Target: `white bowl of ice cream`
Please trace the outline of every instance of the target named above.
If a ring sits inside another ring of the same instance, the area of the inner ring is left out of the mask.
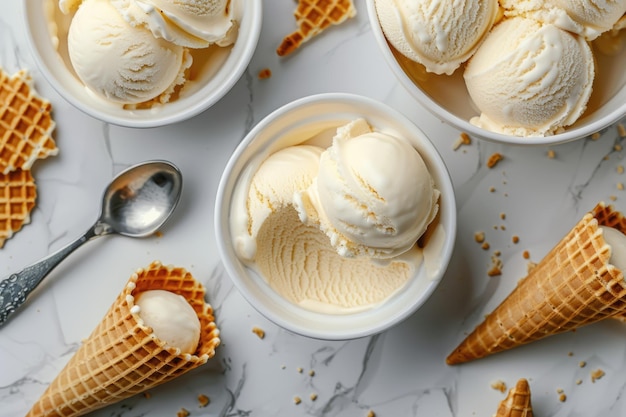
[[[383,103],[357,95],[328,93],[299,99],[276,110],[255,126],[234,152],[221,178],[216,198],[215,225],[220,254],[227,272],[240,292],[259,312],[278,325],[294,333],[326,340],[346,340],[378,333],[396,324],[415,312],[430,296],[442,278],[452,254],[456,232],[456,212],[454,192],[446,166],[432,143],[411,121]]]
[[[384,0],[367,0],[368,13],[374,37],[386,61],[399,81],[421,105],[444,122],[475,137],[501,143],[525,145],[541,145],[561,143],[591,136],[626,116],[626,30],[619,27],[626,27],[626,0],[610,2],[589,0],[579,2],[498,0],[457,2],[435,8],[428,5],[432,1]],[[593,3],[603,3],[596,8]]]
[[[158,0],[30,0],[23,2],[25,23],[32,52],[40,70],[53,87],[70,103],[87,114],[105,122],[128,127],[156,127],[183,121],[200,113],[212,106],[226,94],[239,79],[247,67],[256,47],[261,28],[262,10],[261,0],[217,0],[201,2]]]

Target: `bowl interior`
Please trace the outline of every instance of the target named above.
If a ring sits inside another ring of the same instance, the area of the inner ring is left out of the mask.
[[[196,115],[212,106],[229,91],[242,75],[251,59],[257,44],[261,28],[262,9],[261,0],[233,0],[240,24],[237,40],[233,46],[225,48],[214,46],[205,49],[191,50],[194,62],[190,70],[190,78],[181,89],[178,97],[169,103],[148,109],[130,110],[107,102],[90,93],[79,80],[72,68],[67,51],[67,35],[70,17],[60,13],[57,0],[29,0],[23,2],[25,22],[32,52],[39,68],[45,77],[60,95],[76,107],[91,116],[109,123],[129,127],[156,127],[181,121]]]
[[[345,340],[377,333],[404,319],[424,303],[440,281],[450,259],[456,234],[456,212],[454,192],[448,171],[436,149],[420,130],[405,117],[383,104],[363,97],[346,94],[323,94],[304,98],[291,103],[275,111],[258,124],[237,148],[227,165],[219,185],[216,204],[216,230],[220,252],[227,271],[242,294],[258,311],[277,324],[293,332],[315,338]],[[425,161],[441,193],[439,221],[445,232],[445,240],[437,257],[438,264],[435,273],[427,274],[422,266],[405,288],[383,304],[372,309],[352,314],[330,315],[309,311],[288,302],[271,289],[262,278],[238,259],[234,249],[232,235],[229,224],[229,215],[234,206],[244,204],[247,187],[246,181],[268,155],[284,147],[297,144],[319,133],[323,132],[362,116],[377,130],[390,132],[410,139]]]
[[[545,137],[517,137],[488,131],[477,127],[469,123],[470,118],[480,115],[469,95],[463,79],[461,67],[450,76],[427,73],[423,66],[406,58],[388,43],[380,26],[375,7],[375,0],[366,0],[369,19],[374,37],[386,61],[399,81],[420,104],[441,120],[460,130],[489,141],[520,145],[541,145],[562,143],[586,137],[603,129],[626,115],[626,72],[624,68],[626,64],[626,47],[621,53],[611,56],[600,53],[595,47],[596,71],[592,94],[586,111],[577,122],[565,129],[563,133]],[[621,34],[626,45],[626,31]]]

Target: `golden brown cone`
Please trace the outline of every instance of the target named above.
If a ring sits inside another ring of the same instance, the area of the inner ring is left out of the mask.
[[[517,286],[505,300],[476,327],[446,359],[448,365],[458,364],[480,358],[549,336],[622,314],[626,311],[626,287],[623,274],[619,269],[609,263],[610,247],[605,242],[599,225],[609,226],[626,233],[626,221],[621,213],[600,202],[595,208],[584,216],[580,221]]]
[[[279,56],[285,56],[295,51],[302,43],[306,42],[323,31],[330,25],[337,25],[352,17],[357,13],[352,0],[299,0],[297,8],[294,14],[298,29],[285,37],[279,46],[276,51]]]
[[[148,268],[140,269],[134,273],[103,319],[31,409],[26,417],[61,417],[80,416],[162,384],[203,364],[215,354],[215,349],[220,344],[219,331],[214,321],[212,307],[204,302],[205,288],[182,268],[164,266],[154,261]],[[198,314],[201,326],[200,343],[194,355],[182,354],[176,349],[165,346],[164,342],[155,337],[151,328],[145,326],[134,309],[134,297],[141,292],[155,289],[166,290],[183,295]]]
[[[38,95],[33,86],[32,78],[26,70],[22,70],[10,76],[0,68],[0,173],[6,174],[17,169],[30,169],[35,161],[58,153],[58,149],[52,135],[55,123],[51,116],[51,105],[48,100]]]
[[[533,413],[531,401],[531,394],[529,385],[526,379],[523,378],[518,380],[515,387],[510,389],[506,398],[500,402],[496,413],[493,417],[533,417]]]

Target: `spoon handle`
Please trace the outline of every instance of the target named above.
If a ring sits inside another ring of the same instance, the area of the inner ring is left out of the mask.
[[[84,243],[98,236],[103,236],[101,223],[97,223],[82,236],[66,246],[18,272],[12,274],[8,277],[0,281],[0,326],[26,301],[28,296],[55,267],[71,253]]]

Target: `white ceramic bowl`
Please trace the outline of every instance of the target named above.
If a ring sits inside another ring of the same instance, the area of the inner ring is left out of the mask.
[[[227,271],[237,288],[254,308],[276,324],[292,332],[315,338],[329,340],[346,340],[378,333],[398,323],[416,311],[430,296],[440,281],[447,267],[453,250],[456,233],[456,212],[454,192],[450,177],[444,162],[434,146],[419,128],[401,114],[384,104],[368,98],[351,94],[327,93],[299,99],[276,110],[255,126],[235,150],[226,167],[219,185],[216,199],[215,226],[220,255]],[[238,196],[246,195],[250,177],[268,155],[282,148],[302,142],[321,130],[340,125],[363,116],[376,130],[390,130],[408,139],[421,154],[441,192],[439,226],[443,229],[445,237],[433,259],[436,265],[428,274],[423,264],[402,290],[380,305],[369,310],[348,314],[330,314],[313,312],[298,306],[284,299],[268,286],[265,281],[236,256],[230,226],[230,216]]]
[[[390,46],[381,29],[375,7],[375,0],[366,0],[369,19],[374,37],[386,61],[397,78],[406,90],[425,108],[444,122],[472,136],[494,142],[519,145],[547,145],[567,142],[587,137],[603,129],[616,122],[626,115],[626,52],[611,57],[596,55],[597,66],[592,95],[589,102],[588,109],[576,123],[566,128],[565,132],[545,137],[519,137],[491,132],[468,123],[471,118],[479,115],[469,96],[460,69],[451,76],[430,74],[422,70],[420,66],[410,62]]]
[[[120,126],[140,128],[156,127],[174,123],[188,119],[208,109],[225,95],[239,79],[248,65],[255,50],[261,30],[262,14],[262,0],[233,0],[241,4],[235,10],[241,10],[239,33],[235,44],[228,48],[213,47],[203,50],[193,51],[194,63],[191,69],[197,76],[183,87],[178,98],[170,103],[150,109],[136,110],[127,110],[98,99],[88,92],[74,72],[68,57],[66,43],[69,18],[58,11],[58,0],[23,0],[23,12],[30,47],[39,69],[57,92],[75,107],[87,114],[102,121]],[[55,13],[59,43],[58,50],[54,47],[51,32],[56,29],[50,25],[49,13]]]

